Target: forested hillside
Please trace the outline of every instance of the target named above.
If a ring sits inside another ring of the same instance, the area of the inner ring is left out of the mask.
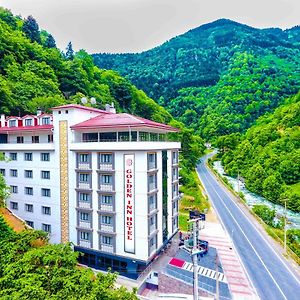
[[[205,140],[210,140],[218,136],[235,132],[242,132],[249,128],[257,118],[265,113],[273,110],[289,96],[297,93],[300,86],[300,26],[284,31],[278,28],[262,29],[257,29],[228,20],[222,19],[212,23],[201,26],[173,39],[154,49],[138,54],[97,54],[93,55],[95,63],[102,68],[113,69],[117,70],[158,102],[163,105],[176,117],[187,125],[195,129]]]
[[[262,195],[274,203],[283,204],[283,199],[287,199],[287,207],[297,212],[300,212],[300,92],[298,95],[286,101],[287,103],[276,109],[274,113],[267,114],[257,120],[256,124],[246,131],[245,135],[235,134],[219,137],[217,144],[221,151],[223,164],[227,173],[233,176],[237,176],[238,171],[241,176],[245,178],[246,186],[249,190]]]

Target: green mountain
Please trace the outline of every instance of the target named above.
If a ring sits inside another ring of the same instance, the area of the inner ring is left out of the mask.
[[[287,207],[295,211],[300,212],[300,93],[292,98],[287,100],[285,104],[279,107],[273,112],[259,118],[255,124],[243,135],[235,134],[219,137],[217,141],[217,146],[221,149],[222,157],[222,162],[227,173],[235,177],[238,173],[245,178],[246,186],[249,190],[264,196],[271,201],[278,204],[282,204],[282,199],[287,199]]]
[[[222,19],[194,29],[169,41],[158,47],[138,54],[93,54],[94,61],[100,68],[115,69],[140,88],[146,91],[148,95],[167,108],[173,115],[195,130],[204,138],[208,140],[221,135],[244,131],[251,126],[258,117],[273,110],[289,96],[297,93],[300,86],[300,26],[285,31],[277,28],[257,29],[228,20]]]
[[[81,97],[95,97],[97,101],[95,106],[103,109],[105,104],[113,102],[119,112],[124,111],[157,121],[167,123],[172,120],[170,113],[156,103],[143,92],[135,87],[127,80],[114,71],[110,70],[102,70],[95,66],[90,56],[83,49],[74,54],[71,42],[65,54],[55,47],[55,41],[51,35],[44,31],[40,31],[37,23],[31,16],[24,20],[14,16],[7,10],[0,8],[0,113],[12,114],[16,115],[35,112],[38,106],[46,110],[54,106],[66,103],[80,103]]]

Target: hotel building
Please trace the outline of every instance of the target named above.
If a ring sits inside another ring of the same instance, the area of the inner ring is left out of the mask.
[[[50,241],[54,243],[73,242],[75,250],[84,253],[80,258],[80,262],[96,268],[105,270],[109,267],[123,275],[136,278],[178,230],[178,152],[181,143],[167,141],[167,133],[178,131],[173,127],[124,113],[117,114],[112,106],[107,105],[106,111],[84,106],[71,104],[52,108],[52,114],[27,115],[23,117],[6,117],[1,114],[0,125],[0,151],[4,153],[7,161],[0,161],[0,170],[11,190],[7,203],[8,208],[35,229],[41,229],[49,233]]]

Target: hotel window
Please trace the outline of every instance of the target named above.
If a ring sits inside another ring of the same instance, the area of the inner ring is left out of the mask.
[[[32,119],[25,119],[25,123],[24,121],[26,127],[27,126],[32,126],[33,124],[32,120],[33,121]]]
[[[148,192],[149,192],[156,189],[157,187],[157,177],[155,173],[154,175],[152,175],[148,176]]]
[[[11,153],[9,154],[10,160],[15,161],[17,160],[17,153]]]
[[[31,170],[25,170],[24,173],[24,177],[27,178],[33,178],[33,171]]]
[[[80,191],[79,196],[79,201],[84,201],[89,202],[90,200],[90,194],[86,193],[81,193]]]
[[[27,161],[32,161],[32,153],[24,153],[24,160]]]
[[[177,151],[175,152],[176,151],[172,152],[172,163],[174,164],[178,164],[178,152]]]
[[[33,188],[31,187],[25,187],[24,190],[26,195],[33,195]]]
[[[0,169],[0,174],[3,176],[5,176],[6,170],[4,169]]]
[[[139,140],[142,141],[148,141],[149,139],[149,133],[145,132],[139,132]]]
[[[157,205],[157,194],[155,194],[148,197],[149,212],[155,209],[156,209]]]
[[[88,240],[86,241],[90,240],[90,233],[89,232],[81,231],[80,232],[80,239],[83,240]]]
[[[29,212],[33,212],[33,205],[31,204],[25,204],[25,211]]]
[[[42,206],[42,214],[49,215],[51,215],[51,207],[46,206]]]
[[[41,124],[44,125],[49,125],[50,123],[50,117],[43,117],[41,121],[42,121]]]
[[[79,182],[81,182],[88,183],[90,179],[90,174],[82,173],[80,173],[79,176]]]
[[[11,185],[10,188],[11,193],[16,194],[18,193],[18,186]]]
[[[172,170],[172,180],[174,181],[178,179],[178,168],[176,167],[175,166]]]
[[[50,171],[41,171],[41,178],[44,179],[50,179]]]
[[[103,224],[112,225],[112,218],[113,217],[109,216],[102,215],[101,218],[101,223]]]
[[[155,169],[157,168],[157,154],[155,153],[150,153],[147,155],[148,165],[148,170]]]
[[[52,135],[48,135],[48,143],[52,143],[53,141],[53,135],[51,134]]]
[[[41,153],[41,161],[50,161],[50,153]]]
[[[102,235],[102,242],[101,240],[102,244],[111,245],[112,245],[112,237],[108,236],[106,236]]]
[[[83,133],[82,136],[82,141],[85,142],[98,142],[98,133]]]
[[[113,161],[113,155],[109,153],[101,153],[100,156],[100,163],[104,163],[111,164]]]
[[[32,136],[32,143],[39,143],[39,136]]]
[[[90,214],[89,213],[81,212],[80,212],[79,216],[80,220],[85,221],[89,221],[90,219]]]
[[[10,208],[14,210],[18,210],[18,203],[16,202],[12,202],[11,200],[10,204]]]
[[[42,224],[42,230],[46,232],[51,233],[51,225],[49,224]]]
[[[24,143],[24,137],[22,136],[17,136],[17,143]]]
[[[46,188],[42,188],[41,191],[41,196],[48,197],[52,196],[51,195],[51,190]]]
[[[25,220],[26,224],[32,228],[34,228],[34,222],[33,221]]]
[[[103,174],[105,175],[101,175],[100,180],[101,184],[112,184],[113,180],[112,179],[112,175]]]
[[[90,160],[89,161],[90,155],[86,153],[80,153],[79,155],[79,159],[78,157],[80,163],[88,163]]]
[[[172,192],[173,196],[172,194],[173,198],[177,196],[178,196],[178,184],[173,184],[172,189],[173,194]]]
[[[99,196],[101,197],[101,203],[104,204],[111,205],[113,201],[113,199],[112,195],[103,195]]]
[[[17,125],[16,120],[9,120],[9,127],[16,127]]]
[[[16,169],[10,169],[10,176],[13,177],[18,177],[18,170]]]

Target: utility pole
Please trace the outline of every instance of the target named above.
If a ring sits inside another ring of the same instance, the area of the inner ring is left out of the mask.
[[[216,253],[215,261],[216,265],[216,290],[215,299],[218,300],[219,300],[219,271],[218,273],[219,267],[219,262],[218,253]]]
[[[200,252],[198,248],[197,247],[197,233],[198,229],[197,222],[201,219],[199,218],[195,219],[192,219],[187,222],[189,222],[193,223],[193,247],[191,255],[192,255],[193,265],[194,280],[193,289],[193,300],[198,300],[198,255]]]
[[[238,187],[238,196],[240,199],[240,186],[239,173],[239,169],[238,171],[237,179]]]

